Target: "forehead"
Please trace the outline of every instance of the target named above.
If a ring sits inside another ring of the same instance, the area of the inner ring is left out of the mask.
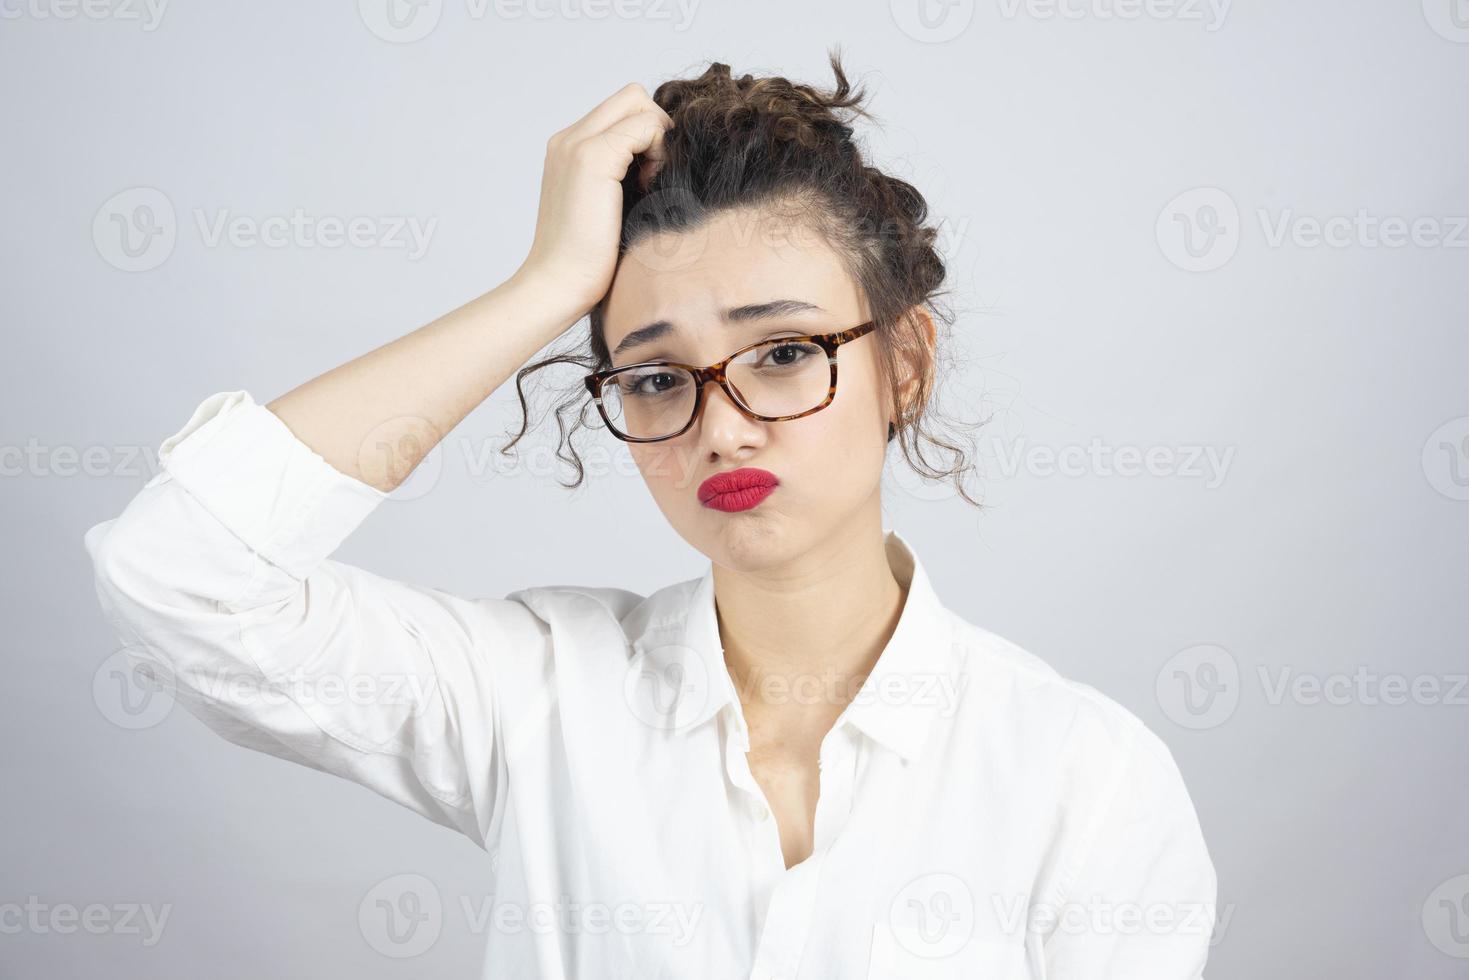
[[[621,258],[604,311],[604,339],[612,350],[625,336],[646,323],[665,319],[686,335],[708,334],[719,328],[721,310],[778,299],[795,299],[819,306],[834,317],[855,322],[863,310],[860,291],[838,252],[809,222],[763,210],[724,211],[696,229],[677,233],[660,233],[643,238]]]

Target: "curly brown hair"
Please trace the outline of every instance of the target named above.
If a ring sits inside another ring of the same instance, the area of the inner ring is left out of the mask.
[[[980,507],[963,483],[973,466],[963,448],[939,435],[934,393],[940,358],[949,345],[939,342],[937,323],[950,330],[953,317],[940,308],[946,266],[934,246],[938,230],[928,223],[928,203],[911,184],[867,165],[850,123],[857,116],[874,118],[864,106],[866,91],[850,86],[838,50],[828,52],[836,86],[828,93],[775,76],[732,76],[729,65],[714,62],[698,78],[665,80],[652,97],[674,120],[664,139],[665,161],[645,187],[639,179],[643,156],[635,160],[623,182],[622,254],[652,233],[693,230],[721,211],[759,208],[809,222],[837,251],[867,299],[876,329],[879,374],[901,416],[898,425],[889,427],[888,442],[897,440],[909,465],[926,480],[950,480],[960,498]],[[531,415],[523,387],[524,379],[555,364],[575,364],[585,373],[612,366],[604,331],[605,296],[589,313],[589,330],[573,347],[532,362],[516,373],[516,388],[522,414],[520,430],[501,451],[505,455],[527,433]],[[582,483],[585,469],[571,439],[586,424],[591,400],[579,378],[554,409],[560,437],[556,457],[575,469],[574,489]],[[926,449],[948,456],[939,464],[928,459]],[[917,378],[916,389],[904,393],[904,378]]]

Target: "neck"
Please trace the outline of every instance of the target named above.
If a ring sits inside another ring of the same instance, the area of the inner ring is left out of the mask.
[[[894,631],[907,597],[906,583],[898,582],[889,564],[880,519],[851,534],[824,543],[792,562],[752,573],[714,567],[719,626],[728,671],[746,708],[777,710],[798,725],[803,718],[816,723],[834,718],[857,693]]]

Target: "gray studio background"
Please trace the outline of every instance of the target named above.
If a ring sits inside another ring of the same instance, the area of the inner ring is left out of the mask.
[[[1184,772],[1220,875],[1221,924],[1209,976],[1449,979],[1469,976],[1469,702],[1465,607],[1469,534],[1469,167],[1469,5],[1462,0],[1315,3],[1140,0],[990,0],[798,5],[726,0],[540,0],[222,4],[0,3],[4,182],[0,182],[5,674],[0,744],[0,977],[475,977],[484,942],[463,910],[492,893],[487,857],[472,845],[355,785],[227,744],[178,708],[142,722],[124,708],[108,662],[117,648],[97,605],[82,532],[121,510],[156,466],[156,449],[209,393],[244,388],[263,402],[474,297],[514,270],[530,241],[545,138],[625,83],[696,73],[711,59],[827,85],[826,48],[840,42],[883,127],[864,129],[878,162],[915,182],[945,222],[959,369],[948,381],[951,411],[994,415],[981,437],[985,513],[895,471],[886,490],[887,523],[911,537],[948,605],[1124,703],[1166,739]],[[518,470],[497,469],[498,436],[518,418],[512,385],[496,393],[334,556],[384,574],[474,596],[571,581],[649,590],[699,573],[702,560],[668,529],[624,455],[599,431],[583,442],[599,470],[578,494],[557,488],[544,434]],[[444,901],[440,937],[422,956],[394,958],[358,919],[372,890],[402,874],[426,876]],[[255,237],[298,212],[312,221],[364,219],[356,244],[326,245],[306,231]]]

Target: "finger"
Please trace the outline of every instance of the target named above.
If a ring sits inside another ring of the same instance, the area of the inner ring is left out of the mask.
[[[643,87],[635,82],[624,86],[565,130],[574,139],[581,139],[606,129],[618,121],[636,112],[653,109],[666,117],[667,113],[656,105]]]
[[[641,161],[637,178],[637,187],[644,192],[667,161],[667,154],[665,142],[667,131],[672,128],[670,124],[661,127],[645,150],[641,152]]]
[[[625,117],[607,128],[601,136],[610,144],[617,146],[622,152],[620,162],[624,172],[636,154],[644,154],[649,160],[660,161],[666,159],[663,141],[665,133],[671,124],[666,119],[666,114],[645,110]]]
[[[646,159],[640,164],[638,179],[638,187],[640,191],[646,191],[653,180],[661,169],[663,161]]]

